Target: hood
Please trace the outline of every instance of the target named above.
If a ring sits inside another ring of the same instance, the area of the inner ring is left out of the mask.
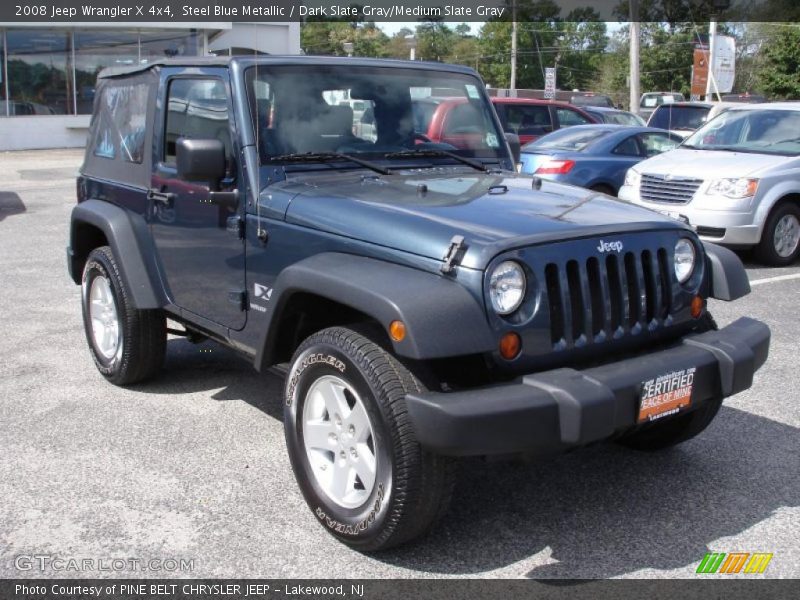
[[[293,177],[291,185],[293,196],[286,209],[285,219],[292,223],[442,261],[453,236],[464,236],[466,250],[459,264],[471,268],[482,269],[500,251],[543,242],[643,230],[685,228],[682,224],[660,214],[586,189],[541,180],[541,189],[533,190],[533,178],[510,173],[494,174],[446,172],[427,169],[416,172],[402,172],[382,177],[365,177],[352,171],[303,177],[302,183]]]
[[[664,175],[669,174],[700,179],[735,178],[757,174],[762,170],[774,168],[784,162],[795,160],[795,157],[787,157],[770,154],[763,154],[721,151],[682,149],[678,148],[645,160],[634,167],[637,172]]]

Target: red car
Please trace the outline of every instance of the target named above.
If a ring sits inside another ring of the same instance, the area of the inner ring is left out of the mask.
[[[597,123],[599,121],[582,110],[566,103],[544,100],[517,98],[493,97],[491,100],[505,132],[519,135],[521,145],[525,145],[552,131],[568,126]],[[474,143],[471,139],[482,130],[477,124],[480,117],[474,113],[474,108],[462,97],[430,97],[414,100],[414,110],[415,130],[434,142],[448,143],[459,148],[471,147]]]

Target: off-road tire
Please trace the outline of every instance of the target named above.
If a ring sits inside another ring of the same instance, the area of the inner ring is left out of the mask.
[[[136,309],[119,271],[115,257],[110,247],[105,246],[94,249],[89,255],[83,271],[81,291],[84,327],[88,345],[96,367],[107,380],[116,385],[125,386],[143,381],[156,375],[163,365],[166,348],[166,322],[163,312],[159,310],[142,310]],[[105,357],[95,344],[90,316],[89,297],[92,282],[99,276],[105,277],[109,284],[115,307],[121,333],[117,351],[113,357]]]
[[[295,352],[285,385],[284,425],[287,448],[298,485],[317,520],[337,539],[359,551],[376,551],[396,546],[425,534],[447,510],[455,481],[455,463],[453,459],[430,454],[417,443],[408,414],[405,399],[407,393],[425,390],[418,379],[385,349],[361,333],[340,326],[317,332],[305,340]],[[335,502],[323,488],[312,470],[303,435],[304,409],[314,383],[331,376],[352,386],[365,409],[371,423],[376,476],[369,497],[360,505],[349,508]]]

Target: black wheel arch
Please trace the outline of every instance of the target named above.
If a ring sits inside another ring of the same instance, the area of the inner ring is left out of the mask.
[[[91,251],[100,246],[109,245],[116,256],[121,274],[137,309],[154,309],[164,307],[168,302],[159,278],[155,260],[156,255],[150,240],[147,224],[141,216],[108,202],[92,199],[80,203],[74,207],[71,215],[70,244],[68,251],[70,276],[76,284],[80,284],[84,265]]]
[[[268,323],[260,337],[254,364],[260,371],[289,357],[296,347],[292,335],[297,341],[323,327],[364,322],[378,324],[385,333],[393,320],[400,320],[405,324],[407,333],[402,342],[390,341],[395,355],[412,359],[423,360],[486,352],[494,350],[494,339],[483,308],[462,284],[447,277],[376,259],[339,253],[320,253],[287,267],[277,278],[272,298],[273,307],[268,316]],[[298,314],[307,314],[314,321],[314,310],[324,314],[311,328],[296,324]],[[298,305],[305,309],[299,312]]]

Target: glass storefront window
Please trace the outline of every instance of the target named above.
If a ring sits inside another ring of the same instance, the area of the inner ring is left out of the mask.
[[[201,54],[202,50],[196,30],[163,30],[140,31],[140,59],[143,64],[167,58],[186,56],[196,56]]]
[[[74,114],[73,91],[71,35],[67,29],[7,29],[6,34],[6,71],[8,78],[9,107],[11,116],[26,115]]]
[[[0,117],[6,116],[6,105],[10,116],[92,114],[97,76],[102,69],[109,67],[122,67],[148,63],[166,58],[202,55],[202,36],[196,29],[160,29],[90,28],[80,29],[56,28],[44,29],[14,28],[5,30],[6,46],[3,46],[3,31],[0,29]]]
[[[75,79],[77,114],[92,114],[97,76],[102,69],[109,67],[122,67],[136,65],[139,61],[139,34],[137,30],[114,29],[87,29],[74,31],[75,59]]]

